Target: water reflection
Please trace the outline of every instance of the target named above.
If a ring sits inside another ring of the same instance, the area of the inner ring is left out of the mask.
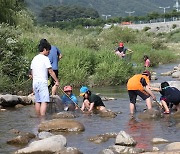
[[[151,139],[152,140],[154,133],[154,123],[153,123],[150,121],[138,121],[135,119],[131,119],[128,121],[127,128],[127,133],[131,135],[132,137],[133,135],[134,140],[137,141],[137,145],[136,146],[137,148],[150,149],[152,147],[150,143]]]

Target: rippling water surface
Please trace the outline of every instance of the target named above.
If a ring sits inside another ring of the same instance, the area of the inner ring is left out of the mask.
[[[104,101],[107,108],[113,111],[118,112],[122,112],[122,114],[118,114],[116,118],[110,119],[106,118],[102,118],[97,115],[87,116],[89,115],[83,115],[75,119],[84,124],[85,128],[85,131],[81,133],[68,133],[64,134],[67,139],[67,146],[76,147],[80,149],[83,153],[88,154],[94,153],[95,154],[108,147],[114,144],[115,139],[110,139],[106,142],[100,144],[96,144],[88,141],[88,137],[90,137],[105,133],[115,132],[117,133],[123,130],[133,136],[138,143],[136,146],[137,147],[148,149],[153,147],[150,142],[152,138],[157,137],[163,138],[172,141],[179,141],[180,136],[180,132],[176,125],[177,122],[168,115],[161,119],[157,120],[141,120],[137,118],[134,120],[129,120],[129,100],[125,85],[124,86],[107,87],[95,88],[90,89],[95,93],[100,93],[104,96],[117,98],[116,100],[108,101]],[[29,106],[19,109],[9,109],[4,112],[0,112],[0,153],[3,154],[11,153],[22,147],[17,147],[6,144],[6,140],[13,138],[14,134],[9,131],[12,129],[17,129],[24,132],[31,132],[37,134],[37,127],[41,120],[35,117],[34,108],[33,106]],[[160,72],[165,72],[170,70],[177,64],[170,64],[168,65],[163,65],[159,67],[155,70],[159,76]],[[141,112],[145,106],[145,102],[143,101],[137,104],[138,111]],[[176,80],[169,77],[160,77],[156,82],[160,82],[166,80]],[[81,105],[81,98],[79,98],[80,102],[79,104]],[[77,95],[78,93],[76,90],[75,92]],[[159,97],[158,93],[155,94]]]

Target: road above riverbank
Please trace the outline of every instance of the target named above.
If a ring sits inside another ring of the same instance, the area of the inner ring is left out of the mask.
[[[180,28],[180,21],[172,21],[170,22],[161,22],[153,23],[139,24],[123,25],[120,26],[125,27],[126,27],[139,30],[143,30],[145,27],[149,27],[150,29],[147,31],[151,32],[160,33],[165,32],[167,33],[177,29]]]

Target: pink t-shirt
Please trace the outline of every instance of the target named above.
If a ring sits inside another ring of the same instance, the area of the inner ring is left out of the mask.
[[[147,59],[144,64],[145,67],[150,67],[150,61],[151,60]]]

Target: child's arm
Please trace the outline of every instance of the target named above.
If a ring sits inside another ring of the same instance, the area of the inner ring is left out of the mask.
[[[151,90],[154,91],[160,92],[162,90],[160,88],[156,87],[150,87]]]

